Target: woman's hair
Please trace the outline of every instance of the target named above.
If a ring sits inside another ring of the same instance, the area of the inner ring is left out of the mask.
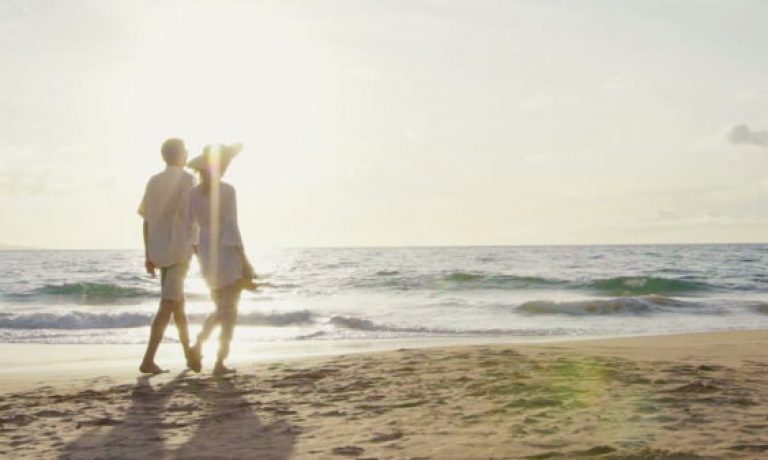
[[[202,190],[203,195],[209,195],[211,188],[211,179],[210,175],[207,171],[203,170],[197,170],[201,187],[201,192]]]

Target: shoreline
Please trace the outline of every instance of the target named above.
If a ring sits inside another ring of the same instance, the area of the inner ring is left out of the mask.
[[[120,382],[129,381],[139,375],[138,366],[146,344],[52,344],[30,343],[1,343],[0,348],[0,394],[27,389],[31,382],[53,386],[66,386],[71,379],[81,379],[107,377]],[[239,369],[248,370],[276,362],[289,362],[294,363],[319,361],[337,356],[374,353],[384,353],[403,348],[414,349],[424,349],[503,344],[546,343],[599,339],[595,337],[499,336],[451,337],[339,340],[250,342],[233,345],[230,362]],[[185,363],[179,344],[165,341],[158,350],[157,362],[172,373],[184,371]],[[216,340],[209,340],[204,350],[204,356],[215,356]]]
[[[348,355],[385,353],[400,349],[429,350],[448,350],[456,348],[486,346],[503,346],[564,345],[575,349],[586,348],[593,344],[596,352],[601,353],[601,345],[608,345],[613,341],[629,342],[657,338],[768,332],[768,328],[747,330],[690,332],[662,334],[643,334],[620,336],[508,336],[405,338],[384,339],[250,342],[233,345],[230,361],[238,370],[251,371],[261,366],[278,362],[295,363],[311,363]],[[52,344],[30,343],[0,343],[0,394],[28,389],[31,384],[51,386],[67,386],[72,379],[107,378],[116,382],[127,382],[140,375],[138,366],[146,344]],[[179,345],[173,342],[165,342],[159,348],[157,361],[171,373],[183,372],[186,367]],[[203,351],[206,356],[214,356],[217,344],[215,340],[210,340]]]
[[[227,458],[294,459],[401,458],[450,459],[599,457],[604,458],[757,458],[768,454],[768,330],[754,330],[528,343],[470,344],[329,355],[261,362],[239,368],[238,374],[223,378],[177,371],[152,377],[93,368],[65,382],[39,380],[40,375],[26,374],[26,389],[0,393],[0,456],[19,458],[213,458],[225,451]]]

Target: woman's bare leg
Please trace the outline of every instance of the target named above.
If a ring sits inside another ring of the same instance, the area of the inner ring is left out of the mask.
[[[223,366],[223,362],[229,355],[231,341],[233,337],[235,325],[237,317],[237,308],[235,307],[220,312],[221,322],[221,328],[219,340],[219,348],[216,366]]]
[[[204,343],[210,336],[217,325],[219,324],[220,320],[218,308],[217,310],[207,316],[203,323],[202,328],[199,334],[197,335],[197,339],[195,345],[191,348],[199,353]]]
[[[225,367],[224,362],[229,354],[231,341],[233,336],[237,318],[239,298],[242,290],[238,284],[222,288],[217,296],[217,311],[219,314],[221,329],[219,341],[219,349],[216,364],[214,368],[214,374],[219,375],[225,374],[233,371]]]

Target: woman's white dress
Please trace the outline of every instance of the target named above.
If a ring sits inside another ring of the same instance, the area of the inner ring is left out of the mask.
[[[204,193],[202,185],[198,185],[191,190],[189,196],[191,217],[199,227],[198,250],[197,254],[202,274],[210,288],[214,290],[233,284],[243,277],[243,268],[237,247],[242,247],[242,240],[238,224],[236,196],[234,187],[221,181],[218,189],[214,186],[208,195]]]

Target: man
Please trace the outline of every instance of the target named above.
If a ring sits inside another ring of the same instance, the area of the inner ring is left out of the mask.
[[[155,363],[155,355],[171,317],[173,316],[189,368],[198,372],[200,368],[200,359],[189,346],[188,322],[185,311],[184,283],[193,249],[196,230],[188,214],[188,194],[194,185],[194,177],[183,169],[187,159],[187,151],[181,139],[168,139],[163,144],[161,150],[163,158],[167,166],[164,171],[151,177],[147,184],[145,194],[138,211],[144,219],[143,230],[145,253],[145,266],[147,273],[154,277],[158,268],[161,276],[161,299],[158,311],[153,320],[147,349],[140,367],[140,372],[153,374],[167,372]]]

